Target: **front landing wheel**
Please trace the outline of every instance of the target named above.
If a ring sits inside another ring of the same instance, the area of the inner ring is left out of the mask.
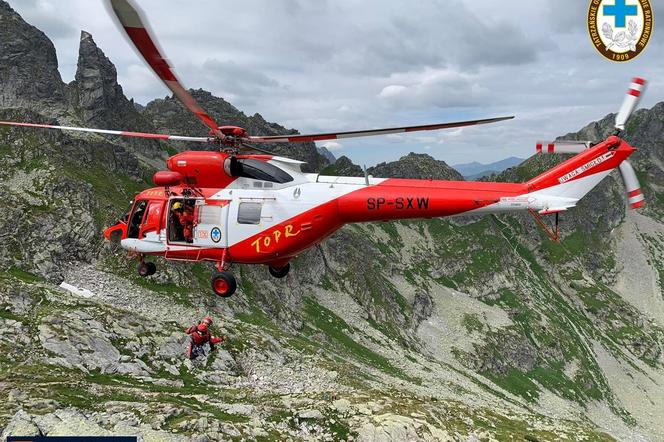
[[[154,274],[156,271],[156,266],[154,263],[150,262],[140,262],[137,270],[139,275],[139,276],[144,277],[150,276]]]
[[[218,272],[212,275],[211,281],[211,285],[213,290],[216,295],[225,298],[232,296],[235,292],[237,287],[237,283],[234,276],[231,272],[226,271],[222,272]]]
[[[271,266],[268,267],[269,272],[273,277],[278,278],[283,278],[289,273],[290,267],[290,263],[288,263],[283,267],[277,269]]]

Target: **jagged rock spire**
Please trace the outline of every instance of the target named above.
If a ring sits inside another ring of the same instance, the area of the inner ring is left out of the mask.
[[[115,66],[97,45],[91,34],[81,30],[78,62],[75,80],[69,84],[69,89],[71,102],[84,125],[98,128],[137,131],[142,132],[155,132],[154,126],[139,113],[135,104],[124,95],[123,88],[119,85]],[[149,157],[161,156],[161,148],[156,141],[139,139],[117,139],[117,142],[130,145]]]
[[[94,41],[92,35],[85,31],[81,31],[78,64],[73,86],[75,90],[75,101],[79,108],[84,122],[101,127],[116,127],[122,120],[123,112],[134,107],[124,95],[122,87],[118,84],[116,68]]]

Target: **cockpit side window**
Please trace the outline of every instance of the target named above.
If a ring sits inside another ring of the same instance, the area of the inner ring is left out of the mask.
[[[229,164],[228,170],[232,176],[244,177],[253,179],[278,183],[285,183],[293,181],[293,177],[278,167],[267,162],[249,158],[244,159],[228,158]]]
[[[145,209],[147,204],[147,200],[140,200],[135,203],[129,222],[127,237],[130,238],[138,238],[139,231],[142,220],[145,214]]]

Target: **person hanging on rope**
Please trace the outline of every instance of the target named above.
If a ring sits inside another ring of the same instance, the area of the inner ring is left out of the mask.
[[[209,344],[211,352],[215,351],[215,344],[223,343],[226,339],[225,336],[218,337],[211,335],[209,328],[212,324],[212,319],[210,316],[206,316],[201,322],[188,328],[185,333],[191,336],[186,355],[188,359],[193,360],[204,353],[204,345]]]

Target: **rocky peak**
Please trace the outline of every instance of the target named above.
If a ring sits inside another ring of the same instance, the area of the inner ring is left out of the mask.
[[[116,123],[118,118],[122,116],[121,111],[129,107],[130,103],[123,94],[122,88],[117,82],[117,73],[116,68],[94,41],[92,35],[85,31],[81,31],[78,63],[75,81],[71,84],[75,89],[74,99],[80,108],[83,120],[87,123],[91,123],[101,127],[107,126],[111,123]]]
[[[424,179],[453,180],[463,180],[462,175],[448,165],[443,161],[437,160],[427,154],[419,154],[411,152],[407,155],[402,157],[397,161],[387,163],[383,162],[373,167],[368,169],[368,173],[376,177],[397,178]]]
[[[75,79],[68,87],[71,101],[85,125],[98,128],[147,132],[154,132],[154,126],[140,114],[134,103],[125,96],[122,87],[118,84],[116,68],[97,45],[91,34],[85,31],[81,31],[78,64]],[[136,139],[117,140],[127,144],[151,157],[158,156],[161,149],[158,143],[152,140]]]
[[[0,0],[0,108],[19,107],[35,110],[46,116],[57,117],[63,114],[67,108],[65,93],[65,87],[58,70],[58,63],[54,46],[44,33],[27,23],[5,1]]]
[[[359,177],[364,176],[364,172],[362,168],[352,162],[349,158],[345,156],[341,156],[332,164],[323,169],[321,172],[322,175],[343,176],[352,177]]]
[[[333,153],[329,151],[326,147],[322,146],[318,147],[317,148],[318,152],[326,158],[331,163],[329,164],[333,164],[336,162],[336,158]]]

